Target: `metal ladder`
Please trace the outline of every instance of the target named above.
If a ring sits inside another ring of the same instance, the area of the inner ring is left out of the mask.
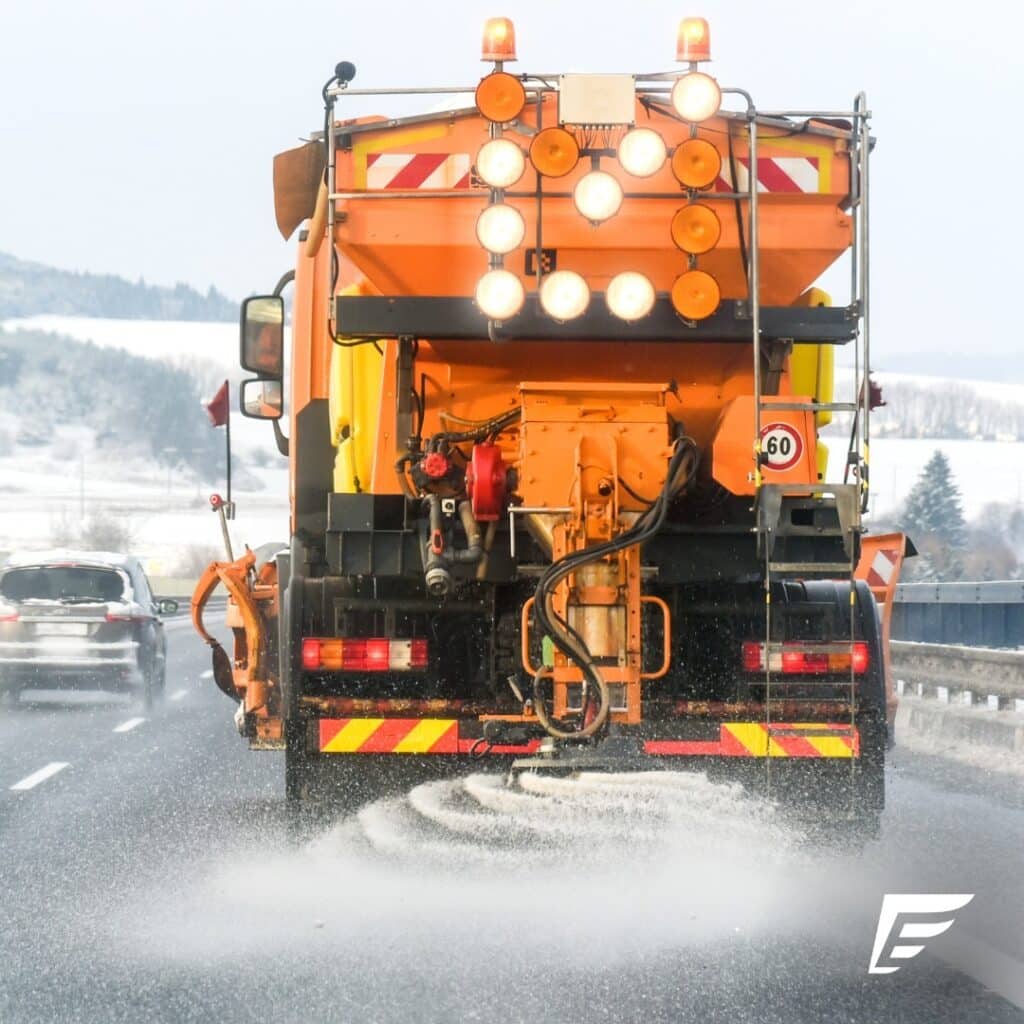
[[[786,643],[785,651],[811,653],[850,653],[849,697],[849,737],[856,737],[856,676],[852,654],[856,637],[856,576],[858,541],[868,500],[870,388],[868,160],[871,143],[866,96],[861,92],[854,101],[852,110],[841,114],[817,114],[801,111],[782,112],[783,116],[842,118],[850,121],[850,210],[852,229],[850,312],[855,324],[853,400],[846,402],[766,402],[762,387],[763,355],[760,332],[760,264],[758,220],[758,161],[757,112],[747,95],[749,144],[748,204],[750,245],[747,271],[752,332],[755,421],[754,445],[754,497],[758,550],[764,565],[764,723],[766,732],[765,789],[771,794],[772,740],[775,718],[772,665],[776,656],[781,660],[783,637],[776,638],[772,600],[773,583],[787,579],[825,578],[840,581],[849,593],[849,627],[847,636],[823,647]],[[842,484],[770,484],[763,481],[762,424],[765,413],[788,411],[853,413],[853,425]],[[795,526],[790,520],[782,528],[787,541],[805,535],[832,537],[841,545],[844,557],[829,561],[810,561],[776,556],[785,506],[796,503],[809,508],[835,506],[837,523],[833,526]],[[850,757],[851,776],[857,771],[857,758]]]

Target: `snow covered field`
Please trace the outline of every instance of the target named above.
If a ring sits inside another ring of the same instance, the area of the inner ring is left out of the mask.
[[[151,575],[186,575],[191,552],[203,551],[205,558],[221,549],[220,528],[207,499],[215,488],[172,470],[141,461],[108,460],[82,444],[76,457],[65,457],[70,438],[61,431],[53,446],[25,448],[17,445],[11,455],[0,458],[0,551],[51,546],[60,542],[62,530],[76,531],[98,513],[129,531],[133,551],[143,558]],[[286,461],[280,458],[280,468],[248,469],[246,475],[264,485],[261,490],[234,490],[238,514],[231,528],[236,553],[245,542],[254,547],[268,541],[288,540],[287,475]]]
[[[900,508],[928,460],[937,448],[949,457],[955,483],[959,487],[965,516],[971,520],[988,503],[1016,503],[1024,499],[1024,443],[962,440],[881,438],[872,441],[870,474],[873,512],[880,516],[886,516]],[[830,449],[830,477],[835,481],[841,479],[846,446],[844,441],[832,437],[827,439]]]

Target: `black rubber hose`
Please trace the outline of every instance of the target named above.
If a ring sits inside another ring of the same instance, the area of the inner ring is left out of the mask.
[[[541,723],[552,737],[568,739],[585,739],[595,734],[604,725],[610,711],[610,695],[606,684],[582,641],[570,634],[568,624],[559,619],[550,606],[554,589],[560,581],[585,564],[602,558],[631,546],[641,544],[658,532],[663,524],[674,493],[682,486],[693,472],[693,465],[683,472],[686,459],[693,456],[695,466],[698,448],[691,438],[681,438],[678,443],[669,464],[662,490],[655,502],[644,512],[633,526],[613,540],[571,553],[549,566],[538,582],[535,594],[535,613],[538,624],[561,652],[576,662],[599,694],[599,709],[593,720],[578,730],[562,730],[553,725],[544,708],[540,688],[544,673],[541,669],[534,678],[535,711]]]
[[[511,424],[521,417],[521,408],[516,408],[482,423],[468,430],[459,432],[440,432],[431,437],[427,446],[428,450],[436,450],[437,446],[443,443],[454,444],[470,441],[479,441]]]
[[[445,556],[450,563],[467,564],[476,564],[482,559],[484,552],[482,534],[478,523],[473,513],[471,502],[463,499],[458,508],[459,514],[467,540],[467,545],[465,549],[448,551]]]

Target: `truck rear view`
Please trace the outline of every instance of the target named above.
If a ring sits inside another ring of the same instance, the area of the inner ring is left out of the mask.
[[[374,788],[391,765],[429,772],[696,769],[744,779],[815,815],[838,814],[870,832],[883,806],[883,764],[892,699],[887,673],[887,600],[903,558],[904,538],[864,536],[869,436],[868,231],[869,113],[862,95],[844,112],[760,112],[745,90],[722,87],[705,69],[711,42],[703,19],[684,19],[677,42],[678,71],[650,76],[512,73],[516,35],[508,18],[488,21],[482,49],[488,72],[475,87],[440,86],[466,106],[394,119],[344,119],[342,105],[356,94],[353,66],[341,63],[324,90],[326,131],[274,160],[278,227],[287,238],[300,226],[287,379],[280,295],[247,299],[242,318],[242,365],[258,374],[243,390],[243,413],[274,420],[290,398],[291,543],[271,561],[254,555],[210,566],[194,594],[193,620],[214,648],[217,683],[238,702],[241,730],[254,747],[285,747],[288,795],[298,798],[337,786]],[[203,604],[219,580],[229,589],[234,648],[228,657],[202,624]],[[849,267],[850,301],[835,307],[815,282],[844,255]],[[833,479],[819,431],[838,413],[851,427]],[[846,395],[832,394],[835,352],[851,354]]]

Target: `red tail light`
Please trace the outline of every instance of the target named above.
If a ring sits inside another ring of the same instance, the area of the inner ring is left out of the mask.
[[[19,614],[16,612],[12,613],[0,615],[0,622],[13,622],[19,620]]]
[[[147,616],[125,614],[107,613],[104,620],[109,623],[122,623],[143,622],[147,620]]]
[[[867,644],[862,642],[857,642],[853,644],[852,655],[853,669],[855,673],[860,674],[866,672],[869,666],[870,660],[869,649]]]
[[[785,651],[781,653],[781,662],[783,674],[814,674],[827,673],[829,669],[829,655],[804,652],[800,651]]]
[[[302,642],[302,665],[305,670],[315,670],[321,668],[321,640],[314,638],[304,638]]]
[[[744,642],[742,646],[742,658],[743,670],[747,672],[756,672],[763,669],[763,645],[755,642]]]
[[[862,674],[867,671],[870,663],[869,645],[865,642],[857,641],[851,645],[850,654],[833,651],[815,652],[813,643],[794,643],[788,651],[784,643],[780,652],[777,648],[771,655],[771,672],[798,675],[815,675],[848,673],[852,667],[855,674]],[[762,672],[765,668],[765,644],[757,642],[745,642],[742,646],[742,664],[744,672]],[[846,645],[835,641],[821,646],[834,648]]]
[[[426,669],[429,663],[429,652],[427,640],[423,638],[409,639],[374,638],[304,638],[302,646],[302,664],[306,670],[347,671],[401,671]]]
[[[423,669],[428,667],[429,661],[429,653],[427,640],[422,638],[411,640],[410,649],[410,668]]]
[[[363,650],[350,656],[351,644],[345,644],[343,648],[343,667],[359,668],[372,671],[387,670],[390,666],[390,641],[386,639],[369,639],[362,642]]]

